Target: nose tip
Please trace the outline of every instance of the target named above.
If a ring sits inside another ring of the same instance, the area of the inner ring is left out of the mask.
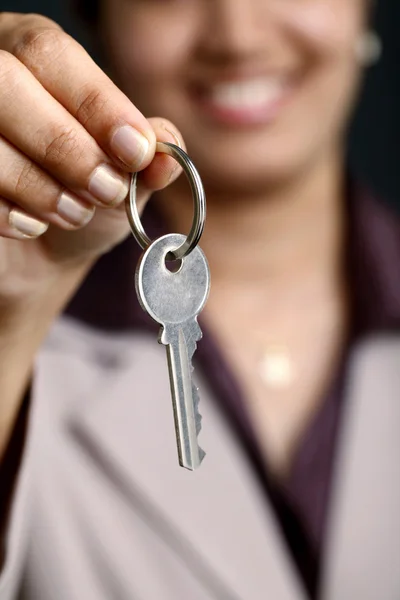
[[[259,50],[265,36],[265,27],[259,8],[260,4],[260,0],[213,0],[212,4],[209,11],[209,18],[205,28],[205,33],[208,50],[215,54],[232,55],[244,55],[251,54]]]

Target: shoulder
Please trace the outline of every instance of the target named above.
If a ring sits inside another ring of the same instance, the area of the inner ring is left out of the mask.
[[[357,323],[356,331],[366,334],[398,330],[400,325],[400,211],[364,187],[357,185],[348,196],[349,219],[346,259],[355,308],[354,318]]]

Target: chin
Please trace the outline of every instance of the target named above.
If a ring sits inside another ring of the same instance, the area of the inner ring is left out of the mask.
[[[207,190],[208,187],[222,194],[228,194],[232,197],[239,195],[263,194],[268,193],[268,189],[287,184],[305,168],[306,160],[304,155],[295,155],[288,151],[276,152],[263,149],[255,150],[253,146],[244,146],[240,149],[230,148],[222,152],[211,151],[206,153],[200,148],[188,149],[199,171]]]

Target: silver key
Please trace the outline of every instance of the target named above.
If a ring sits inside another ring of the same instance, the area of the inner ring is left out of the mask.
[[[197,438],[201,428],[201,418],[198,406],[199,400],[198,391],[192,380],[192,358],[197,346],[197,341],[201,339],[202,333],[197,321],[197,317],[203,308],[208,296],[210,285],[210,274],[206,258],[198,246],[187,256],[182,259],[180,268],[175,274],[166,267],[165,259],[169,252],[180,246],[186,240],[185,236],[178,234],[168,234],[152,243],[144,253],[138,265],[136,273],[136,288],[139,300],[143,308],[160,326],[159,342],[166,345],[179,460],[180,465],[190,470],[197,469],[205,455],[204,451],[199,447]]]

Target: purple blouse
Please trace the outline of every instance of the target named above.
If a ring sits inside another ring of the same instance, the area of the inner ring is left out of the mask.
[[[351,301],[351,331],[336,378],[319,410],[308,427],[300,443],[287,481],[281,486],[270,474],[246,410],[246,401],[235,377],[226,363],[210,332],[206,331],[196,354],[197,368],[202,369],[214,391],[215,395],[249,459],[249,466],[260,480],[266,495],[273,506],[288,548],[304,582],[309,598],[317,598],[321,560],[323,556],[325,527],[329,506],[330,489],[343,404],[345,400],[343,389],[346,377],[346,364],[354,346],[364,337],[400,327],[400,222],[397,216],[362,189],[350,185],[347,201],[348,213],[348,235],[344,269],[348,277]],[[94,326],[108,330],[150,329],[156,332],[157,328],[139,307],[134,287],[134,272],[141,251],[131,237],[98,262],[67,309],[69,314]],[[146,230],[154,238],[165,233],[162,223],[150,207],[143,218]]]

